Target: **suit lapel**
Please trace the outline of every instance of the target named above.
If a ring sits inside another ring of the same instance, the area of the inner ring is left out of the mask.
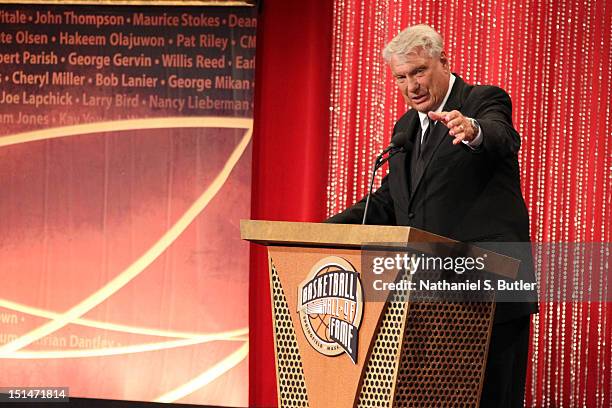
[[[426,142],[428,148],[424,152],[423,159],[425,163],[422,171],[417,176],[417,180],[414,186],[412,186],[412,193],[410,196],[409,204],[411,204],[416,192],[429,165],[436,153],[443,140],[450,137],[448,134],[448,129],[443,123],[437,123],[429,135],[430,140]],[[442,110],[444,111],[458,110],[462,107],[461,96],[465,83],[461,78],[455,75],[456,78],[452,89],[448,99]]]

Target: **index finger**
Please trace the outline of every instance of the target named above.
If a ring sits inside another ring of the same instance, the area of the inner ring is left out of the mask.
[[[431,119],[435,121],[441,121],[445,122],[445,116],[449,113],[444,111],[439,113],[431,111],[429,112],[428,113],[428,117]]]

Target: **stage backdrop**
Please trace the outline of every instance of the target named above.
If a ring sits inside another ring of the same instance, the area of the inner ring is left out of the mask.
[[[0,361],[0,387],[70,386],[70,396],[240,406],[248,404],[248,245],[239,239],[239,219],[250,217],[251,149],[256,23],[254,8],[178,8],[14,6],[0,6]]]
[[[610,263],[610,242],[612,238],[612,143],[610,130],[612,66],[610,41],[612,37],[612,6],[608,0],[596,0],[586,4],[565,0],[495,2],[490,1],[456,0],[451,1],[335,0],[330,111],[330,143],[327,212],[331,216],[365,195],[372,160],[389,141],[393,123],[407,109],[381,56],[383,46],[405,26],[421,23],[430,24],[440,32],[445,40],[452,70],[470,83],[495,84],[507,90],[513,101],[513,120],[523,140],[520,155],[522,189],[530,212],[532,238],[540,249],[542,243],[597,243],[598,256]],[[526,398],[526,406],[541,407],[579,406],[584,407],[609,407],[612,376],[612,310],[610,304],[610,279],[606,273],[610,267],[595,270],[584,258],[574,258],[567,252],[555,255],[566,265],[574,265],[581,273],[567,273],[567,268],[549,269],[550,276],[539,276],[542,286],[559,295],[556,302],[542,301],[540,314],[534,316]],[[385,173],[379,172],[378,183]]]

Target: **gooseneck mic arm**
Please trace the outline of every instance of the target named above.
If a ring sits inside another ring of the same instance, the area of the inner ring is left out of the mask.
[[[405,132],[397,132],[392,138],[390,143],[377,157],[374,163],[370,180],[368,193],[364,210],[362,224],[366,225],[367,213],[372,192],[375,175],[377,170],[393,156],[398,153],[405,150],[406,143],[408,142],[408,134]]]

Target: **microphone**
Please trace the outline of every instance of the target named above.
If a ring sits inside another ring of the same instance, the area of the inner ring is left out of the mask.
[[[395,148],[401,148],[405,147],[406,143],[408,142],[409,136],[407,132],[396,132],[392,137],[390,143],[383,151],[379,157],[383,156],[385,154],[391,150]]]
[[[378,155],[374,163],[369,186],[369,190],[367,198],[362,221],[362,225],[366,224],[367,211],[369,206],[370,196],[371,198],[374,179],[377,170],[393,156],[401,151],[412,150],[412,143],[410,143],[408,133],[399,131],[392,136],[390,144]],[[385,157],[384,157],[386,153],[388,155]]]

